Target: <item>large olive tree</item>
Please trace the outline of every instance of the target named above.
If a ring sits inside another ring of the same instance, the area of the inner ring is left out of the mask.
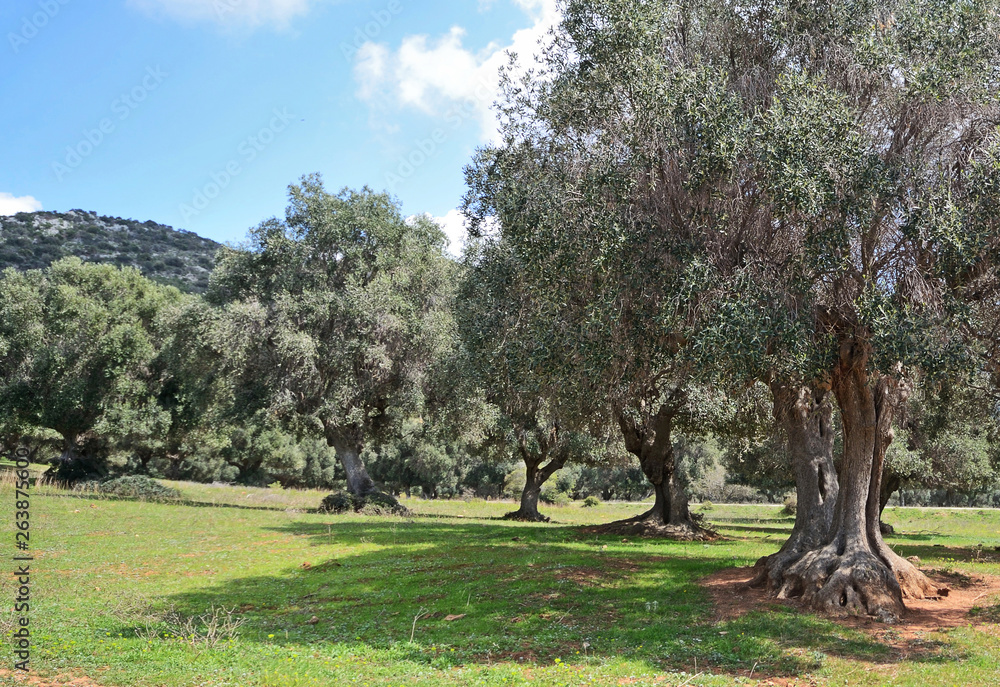
[[[470,180],[473,218],[494,217],[542,295],[559,344],[535,356],[564,380],[597,380],[587,391],[615,396],[630,385],[646,392],[654,380],[660,393],[646,413],[656,419],[665,400],[684,389],[684,357],[727,365],[734,356],[755,380],[773,385],[777,418],[785,420],[792,443],[813,465],[803,473],[824,503],[814,536],[770,569],[767,576],[779,594],[801,596],[818,609],[893,618],[903,613],[903,598],[939,593],[929,580],[885,545],[878,528],[879,484],[896,408],[907,396],[912,374],[955,376],[974,363],[972,336],[989,329],[970,315],[969,304],[995,299],[997,232],[998,21],[996,2],[932,0],[726,3],[714,1],[569,0],[539,69],[506,84],[503,145],[480,156]],[[822,487],[830,475],[830,394],[836,399],[844,443],[837,495]],[[722,327],[727,336],[706,335],[729,308],[740,316]]]
[[[969,315],[983,299],[995,300],[998,237],[996,196],[998,103],[997,95],[1000,18],[996,2],[901,2],[751,3],[729,13],[734,46],[728,61],[731,89],[740,96],[752,136],[734,159],[732,178],[742,191],[733,197],[733,213],[711,231],[736,241],[712,263],[731,284],[757,284],[748,294],[732,289],[722,298],[762,324],[754,334],[734,325],[731,339],[758,343],[743,350],[730,346],[726,353],[760,361],[765,354],[794,361],[801,380],[819,391],[829,389],[836,399],[843,432],[840,488],[827,538],[798,556],[780,561],[767,576],[780,595],[801,596],[814,607],[838,613],[865,613],[891,620],[903,612],[903,598],[939,594],[938,587],[884,544],[879,527],[881,480],[895,415],[909,394],[913,378],[960,377],[977,363],[978,342]]]
[[[64,258],[44,270],[21,272],[7,268],[0,277],[0,414],[8,425],[23,428],[42,428],[56,432],[63,438],[57,476],[68,480],[107,474],[107,457],[112,450],[160,442],[170,418],[156,403],[158,381],[151,365],[160,344],[155,324],[163,311],[182,297],[176,289],[153,284],[135,269],[82,263],[78,258]]]
[[[456,343],[451,307],[457,265],[446,256],[444,233],[426,217],[408,221],[390,197],[367,190],[329,194],[316,174],[289,188],[290,202],[284,220],[271,219],[251,230],[247,245],[221,250],[208,295],[210,302],[225,309],[232,344],[223,364],[233,382],[234,406],[252,414],[262,409],[289,427],[323,435],[342,463],[350,491],[359,497],[378,491],[362,459],[362,450],[408,419],[421,416],[430,371]]]

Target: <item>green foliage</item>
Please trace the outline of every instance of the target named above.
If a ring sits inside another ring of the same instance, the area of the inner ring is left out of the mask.
[[[556,485],[552,484],[545,484],[540,491],[539,499],[544,503],[557,506],[568,506],[572,501],[570,495],[563,491],[560,491]]]
[[[182,299],[176,289],[158,286],[131,268],[83,264],[78,258],[67,258],[42,271],[4,271],[0,284],[0,415],[9,425],[50,429],[63,437],[59,479],[78,479],[88,474],[102,476],[110,469],[104,462],[116,451],[153,451],[170,418],[155,401],[160,384],[152,368],[159,344],[157,325],[161,314]]]
[[[347,512],[355,511],[360,509],[360,498],[345,492],[337,492],[324,497],[317,511],[324,513],[332,513],[339,514]]]
[[[547,414],[562,428],[588,433],[600,441],[619,432],[652,480],[674,466],[667,460],[672,430],[700,433],[713,403],[690,382],[696,371],[684,351],[698,322],[699,301],[714,280],[692,230],[717,210],[714,187],[729,170],[744,139],[745,121],[720,72],[707,65],[673,64],[665,46],[682,32],[666,28],[679,22],[673,7],[660,3],[618,2],[569,2],[563,20],[541,49],[543,68],[503,82],[501,143],[480,151],[465,172],[469,189],[463,206],[477,240],[468,247],[458,320],[463,339],[506,412],[517,416],[544,400]]]
[[[593,495],[605,501],[615,500],[636,501],[649,497],[652,492],[652,488],[639,466],[633,460],[623,464],[581,466],[575,482],[574,498],[582,498]]]
[[[392,514],[405,515],[408,511],[387,495],[376,492],[362,497],[346,492],[337,492],[324,497],[318,509],[320,513],[342,514],[350,512],[356,512],[368,515],[388,515]]]
[[[124,498],[157,501],[176,499],[180,498],[180,492],[176,489],[166,486],[155,480],[143,475],[128,475],[102,482],[97,487],[97,492]]]
[[[457,268],[444,252],[444,233],[425,217],[408,222],[390,197],[367,190],[329,194],[316,174],[289,188],[290,202],[284,221],[270,220],[252,230],[247,245],[221,250],[208,299],[219,308],[218,317],[229,336],[213,350],[234,389],[229,411],[234,420],[264,413],[300,434],[322,435],[340,453],[358,455],[365,447],[397,435],[402,426],[428,411],[428,379],[433,378],[435,366],[444,365],[456,342],[450,306]]]
[[[585,498],[582,503],[582,506],[588,508],[596,507],[602,505],[600,500],[597,496],[590,495]]]
[[[935,382],[926,379],[911,395],[904,410],[903,422],[887,452],[884,482],[894,490],[898,488],[944,490],[952,501],[956,493],[972,494],[988,492],[996,486],[1000,477],[1000,457],[997,453],[998,416],[990,409],[990,399],[984,388],[974,383]]]

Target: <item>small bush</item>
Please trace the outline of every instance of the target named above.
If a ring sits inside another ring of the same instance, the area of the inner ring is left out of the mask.
[[[701,506],[702,510],[706,511],[711,510],[714,508],[714,504],[710,501],[707,500],[702,502]]]
[[[318,510],[322,513],[335,513],[337,514],[359,510],[364,504],[358,503],[361,500],[351,494],[344,492],[336,492],[324,497]]]
[[[596,496],[590,495],[585,498],[583,502],[583,507],[596,507],[600,505],[601,501]]]
[[[181,496],[178,490],[163,485],[157,481],[143,475],[131,475],[117,478],[103,482],[97,485],[97,491],[101,493],[121,497],[156,501],[175,499]]]
[[[408,514],[408,510],[397,502],[392,496],[379,492],[374,492],[362,498],[346,492],[336,492],[325,497],[318,508],[320,513],[331,513],[340,514],[348,512],[356,512],[367,515],[403,515]]]
[[[786,515],[793,516],[796,514],[797,508],[797,496],[793,494],[787,497],[784,501],[784,506],[781,512]]]
[[[572,500],[568,494],[559,490],[554,486],[549,487],[543,487],[539,497],[542,502],[556,506],[566,506],[570,504]]]

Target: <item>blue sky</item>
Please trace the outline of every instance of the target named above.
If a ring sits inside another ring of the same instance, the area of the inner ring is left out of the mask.
[[[495,124],[490,106],[495,94],[497,69],[510,48],[529,60],[538,39],[557,17],[554,0],[372,0],[103,0],[6,0],[1,9],[0,81],[4,95],[0,118],[4,162],[0,170],[0,214],[37,209],[60,211],[79,208],[109,215],[158,221],[221,241],[241,241],[249,227],[284,211],[287,186],[305,173],[322,172],[329,190],[368,185],[397,195],[406,214],[427,213],[442,219],[457,248],[462,223],[454,211],[464,190],[462,169],[475,149],[493,136]]]

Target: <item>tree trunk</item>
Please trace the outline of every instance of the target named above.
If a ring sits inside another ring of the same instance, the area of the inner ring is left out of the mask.
[[[63,448],[59,460],[62,465],[69,465],[79,458],[76,451],[79,438],[77,434],[63,434]]]
[[[346,434],[327,427],[325,432],[328,445],[335,449],[338,458],[344,471],[349,492],[358,498],[366,498],[375,494],[383,504],[388,503],[400,509],[405,510],[393,496],[381,491],[370,477],[360,455],[362,448],[362,444],[357,431]]]
[[[774,593],[782,589],[784,571],[809,551],[825,544],[829,536],[839,489],[833,457],[834,435],[832,420],[832,400],[829,392],[816,388],[795,386],[773,381],[771,385],[775,419],[785,433],[787,450],[795,476],[797,501],[795,525],[789,538],[777,553],[761,558],[757,563],[758,572],[751,586],[765,586]]]
[[[883,474],[882,485],[880,490],[879,519],[879,524],[882,535],[890,535],[895,533],[894,528],[882,520],[882,514],[890,499],[893,493],[900,489],[903,480],[895,473],[890,472]]]
[[[632,530],[636,533],[658,533],[682,539],[707,538],[715,535],[697,524],[690,515],[687,498],[682,486],[677,479],[672,440],[673,419],[679,409],[679,404],[665,403],[649,423],[640,425],[630,420],[620,409],[615,412],[622,431],[627,450],[637,457],[644,474],[654,489],[654,503],[651,509],[633,518],[613,523],[607,527],[616,531]]]
[[[839,405],[843,425],[844,449],[839,492],[830,534],[825,545],[812,549],[785,570],[779,596],[802,597],[806,604],[818,610],[840,615],[872,615],[886,622],[895,622],[905,611],[903,598],[924,598],[929,595],[946,594],[909,563],[893,553],[883,541],[879,529],[879,499],[885,452],[892,439],[892,420],[894,408],[905,392],[896,380],[886,376],[879,377],[872,385],[867,374],[869,348],[860,342],[853,341],[843,344],[840,362],[833,375],[833,389]]]
[[[345,442],[334,446],[338,457],[344,470],[349,491],[356,496],[363,497],[379,491],[370,477],[364,464],[360,457],[360,447]]]
[[[540,454],[532,454],[523,436],[519,443],[519,449],[526,468],[526,476],[525,485],[522,491],[519,510],[504,515],[504,519],[534,522],[548,522],[549,518],[540,514],[538,510],[538,503],[542,486],[553,474],[564,466],[568,459],[568,453],[557,444],[559,438],[554,434],[547,438],[539,432],[538,438],[540,442]],[[543,461],[549,457],[548,463],[542,466]],[[549,456],[553,449],[556,454]]]

